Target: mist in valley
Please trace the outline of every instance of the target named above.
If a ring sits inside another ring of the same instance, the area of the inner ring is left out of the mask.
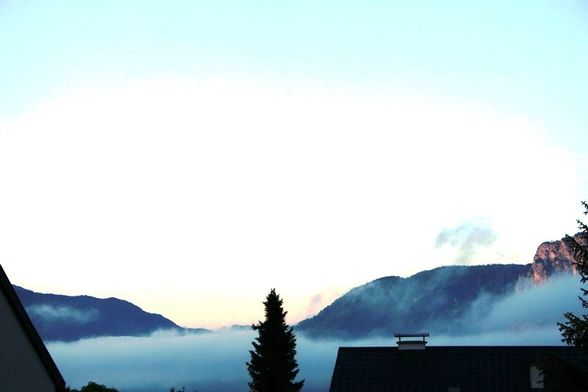
[[[122,392],[142,392],[169,391],[171,387],[186,387],[186,391],[246,391],[248,378],[245,364],[249,359],[249,352],[255,332],[247,330],[224,329],[215,332],[198,334],[183,334],[163,330],[146,337],[108,337],[88,339],[67,343],[59,342],[49,343],[48,348],[69,385],[78,388],[91,380],[118,389]],[[559,345],[563,343],[555,322],[562,321],[564,311],[582,313],[578,298],[580,284],[578,276],[566,275],[550,279],[546,284],[538,286],[519,286],[512,294],[501,297],[494,297],[482,294],[473,302],[469,311],[459,320],[453,320],[451,333],[442,335],[431,334],[428,345]],[[304,391],[324,391],[328,389],[339,346],[395,346],[393,333],[398,331],[390,330],[389,335],[359,340],[317,339],[308,338],[301,333],[297,334],[297,357],[300,368],[300,378],[306,379]]]

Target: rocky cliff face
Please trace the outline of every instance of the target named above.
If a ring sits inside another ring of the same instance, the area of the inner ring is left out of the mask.
[[[574,257],[565,243],[561,240],[557,241],[551,241],[542,243],[537,249],[531,268],[531,277],[534,283],[543,285],[549,276],[556,273],[565,272],[573,274],[577,274]],[[587,241],[578,234],[573,237],[582,244],[586,244]]]

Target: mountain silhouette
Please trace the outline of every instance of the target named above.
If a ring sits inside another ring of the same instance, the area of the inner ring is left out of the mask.
[[[517,289],[526,285],[542,285],[552,276],[558,274],[576,274],[573,257],[562,240],[546,242],[539,245],[531,264],[500,264],[465,266],[447,266],[421,272],[406,278],[391,276],[380,278],[353,289],[337,299],[314,316],[302,321],[296,325],[296,331],[311,337],[353,339],[375,336],[388,336],[395,331],[426,331],[441,334],[453,334],[468,327],[460,324],[478,303],[482,297],[488,303],[517,293]]]
[[[116,298],[101,299],[89,296],[70,296],[38,293],[18,286],[14,286],[15,290],[37,330],[44,341],[72,341],[85,338],[105,336],[145,336],[159,330],[171,330],[179,332],[205,332],[205,329],[184,329],[162,315],[146,312],[132,303]]]

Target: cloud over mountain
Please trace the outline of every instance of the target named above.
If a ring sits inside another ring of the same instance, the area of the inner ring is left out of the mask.
[[[445,228],[438,233],[435,242],[435,247],[438,248],[445,246],[449,246],[457,249],[459,253],[456,259],[457,263],[462,264],[468,264],[478,249],[491,245],[497,239],[497,235],[490,225],[479,220],[469,220],[451,228]]]
[[[26,310],[30,317],[43,320],[47,322],[68,322],[78,324],[86,324],[96,320],[99,316],[99,312],[95,309],[90,308],[88,309],[81,309],[68,306],[54,306],[46,304],[37,304],[26,307]]]

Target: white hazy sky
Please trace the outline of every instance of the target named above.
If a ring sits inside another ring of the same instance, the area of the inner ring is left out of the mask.
[[[421,270],[454,263],[530,262],[537,244],[575,231],[575,219],[581,218],[580,200],[588,199],[588,76],[588,7],[584,1],[307,1],[290,2],[272,1],[5,1],[0,1],[0,260],[13,282],[37,291],[121,297],[184,325],[214,327],[234,323],[251,323],[262,317],[262,300],[272,286],[283,296],[292,323],[312,314],[348,289],[383,275],[410,275]]]

